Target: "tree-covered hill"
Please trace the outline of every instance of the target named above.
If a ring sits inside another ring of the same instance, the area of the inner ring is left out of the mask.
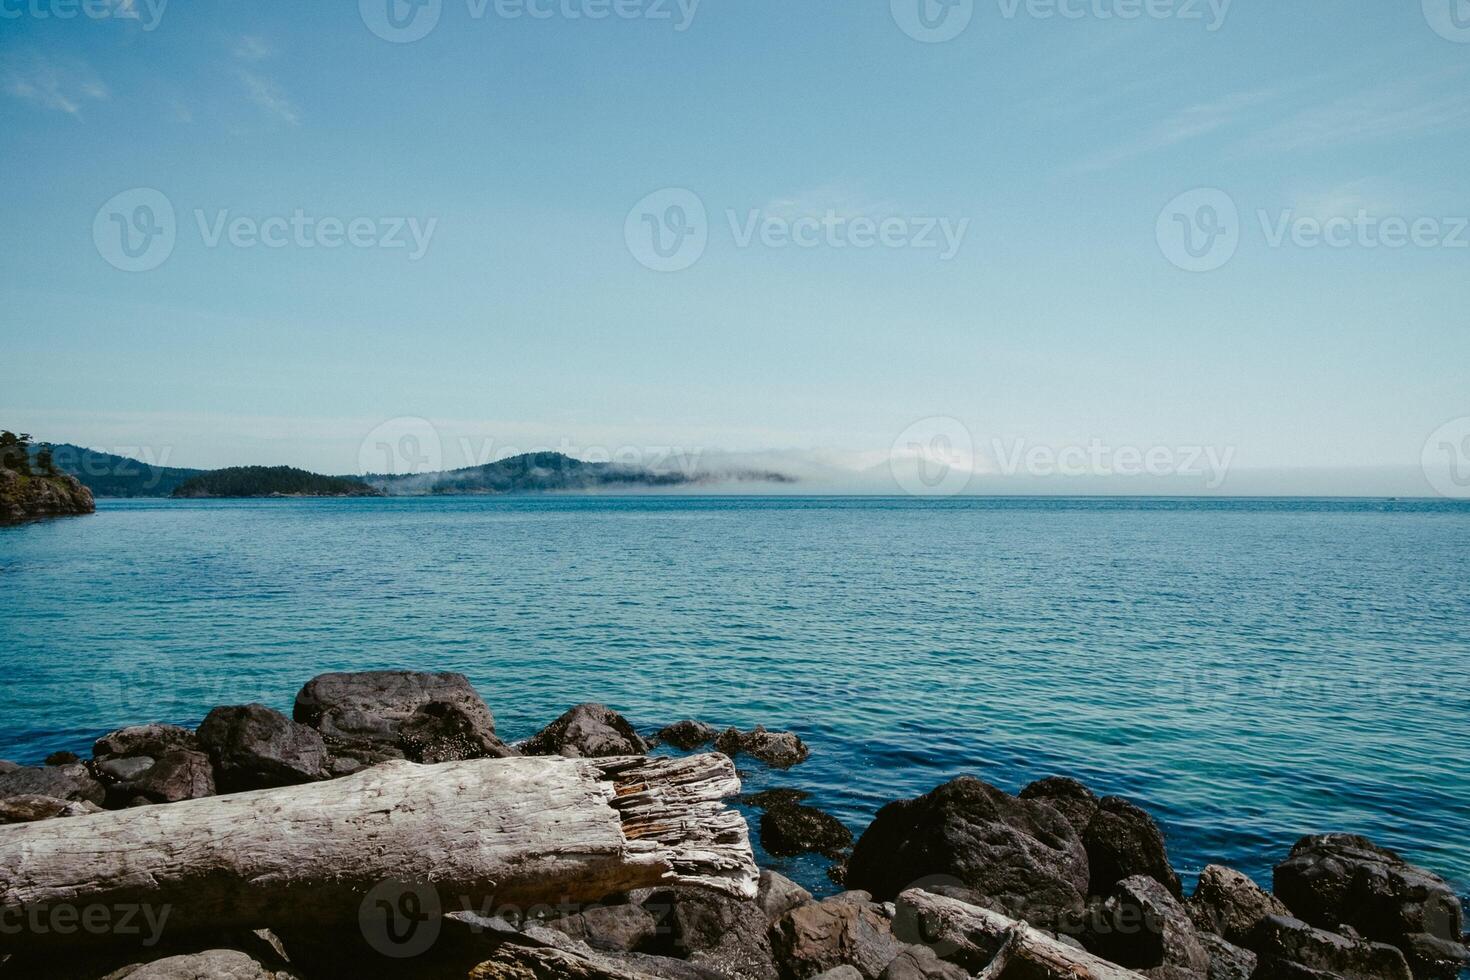
[[[279,496],[338,497],[380,496],[381,491],[355,479],[319,475],[291,467],[245,466],[209,471],[182,482],[171,492],[174,498],[238,498]]]
[[[97,497],[168,497],[182,482],[206,472],[202,470],[151,465],[136,459],[70,444],[59,444],[51,447],[55,468],[75,477]],[[34,446],[31,451],[33,458],[40,449]]]

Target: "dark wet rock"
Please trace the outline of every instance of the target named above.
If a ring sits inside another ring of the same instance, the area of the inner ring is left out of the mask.
[[[1454,977],[1457,971],[1456,961],[1470,961],[1470,953],[1461,944],[1464,925],[1460,899],[1443,879],[1358,835],[1333,834],[1305,837],[1294,846],[1287,859],[1274,870],[1274,891],[1295,916],[1316,927],[1332,930],[1348,925],[1369,940],[1393,944],[1408,954],[1417,977]],[[1426,960],[1419,951],[1438,950]]]
[[[44,765],[49,766],[60,766],[78,763],[82,760],[73,752],[63,750],[49,754],[44,761]]]
[[[586,758],[645,755],[649,747],[624,717],[600,704],[588,703],[570,709],[518,747],[527,756],[544,756],[557,755]]]
[[[127,801],[121,805],[139,805],[139,801],[158,804],[215,796],[216,789],[211,759],[204,752],[176,749],[163,754],[150,766],[133,776],[108,788],[109,805],[118,800]],[[133,757],[146,760],[148,757]]]
[[[704,889],[678,887],[655,890],[641,905],[657,920],[656,939],[646,952],[686,959],[692,964],[738,980],[776,980],[779,974],[769,938],[766,916],[758,904]]]
[[[20,767],[0,775],[0,798],[35,795],[51,797],[68,801],[85,801],[101,806],[105,799],[105,788],[84,765],[74,763],[60,766]]]
[[[756,903],[762,910],[768,922],[773,922],[789,910],[812,900],[812,895],[806,889],[777,872],[763,869],[760,873]]]
[[[991,907],[1048,929],[1065,915],[1080,913],[1088,880],[1088,858],[1074,829],[1062,814],[1045,802],[1019,799],[972,777],[960,777],[920,798],[887,804],[855,845],[845,879],[850,887],[866,888],[881,900],[890,900],[920,880],[948,876],[952,884],[972,890]]]
[[[1203,977],[1209,970],[1209,955],[1200,940],[1185,908],[1163,884],[1151,876],[1139,874],[1119,881],[1099,909],[1099,914],[1082,938],[1089,949],[1106,959],[1132,969],[1171,968]]]
[[[775,788],[742,795],[739,800],[746,805],[763,810],[800,804],[810,797],[810,793],[802,790],[791,788]]]
[[[199,745],[194,731],[178,726],[163,724],[150,724],[119,729],[101,737],[93,745],[93,756],[96,761],[117,757],[144,756],[156,758],[174,749],[199,750]]]
[[[791,856],[813,852],[835,857],[852,844],[852,833],[835,817],[814,808],[800,804],[787,804],[770,808],[762,815],[759,826],[762,846],[773,856]]]
[[[592,907],[575,914],[546,922],[545,926],[587,943],[594,949],[622,951],[627,952],[635,950],[652,940],[657,930],[657,919],[650,913],[638,905],[613,905]]]
[[[780,731],[769,731],[762,726],[758,726],[744,733],[734,728],[727,729],[716,738],[716,749],[732,757],[743,753],[776,768],[788,768],[806,760],[809,755],[809,749],[795,733]]]
[[[1209,967],[1206,980],[1250,980],[1257,966],[1258,960],[1256,954],[1247,949],[1233,944],[1218,935],[1208,932],[1198,932],[1198,938],[1209,957]]]
[[[1273,979],[1278,976],[1302,976],[1306,970],[1361,980],[1410,980],[1411,973],[1404,955],[1395,946],[1348,938],[1326,930],[1318,929],[1299,919],[1272,915],[1262,920],[1252,934],[1249,945],[1259,958],[1257,976]]]
[[[1283,903],[1240,872],[1220,865],[1209,865],[1203,871],[1193,894],[1185,904],[1196,929],[1218,935],[1237,945],[1246,941],[1257,924],[1268,915],[1290,915],[1289,911]]]
[[[970,980],[970,972],[955,964],[944,962],[930,947],[917,945],[903,946],[897,955],[880,974],[880,980]]]
[[[868,980],[876,980],[904,947],[892,934],[888,920],[879,906],[849,894],[799,906],[784,914],[771,929],[771,942],[787,976],[801,978],[811,977],[843,965],[853,966]]]
[[[1022,789],[1018,795],[1021,799],[1038,800],[1048,803],[1057,809],[1072,825],[1080,836],[1084,834],[1099,805],[1098,799],[1092,791],[1078,780],[1067,777],[1053,776],[1034,781]]]
[[[834,884],[840,887],[846,887],[850,855],[844,855],[833,860],[825,872],[826,877]]]
[[[0,825],[31,822],[62,817],[82,816],[101,811],[101,807],[87,801],[70,801],[42,795],[26,794],[0,799]]]
[[[712,742],[719,734],[717,729],[705,723],[693,720],[683,720],[660,729],[656,735],[657,743],[670,745],[678,749],[687,751]]]
[[[294,721],[317,728],[331,750],[330,775],[343,775],[387,760],[407,758],[423,761],[448,761],[452,758],[501,757],[514,754],[495,734],[493,714],[463,674],[401,671],[371,671],[322,674],[308,682],[298,693],[293,710]]]
[[[1139,807],[1119,797],[1105,797],[1100,801],[1083,837],[1090,869],[1090,894],[1109,895],[1116,883],[1134,875],[1149,875],[1165,885],[1175,898],[1183,898],[1180,881],[1170,865],[1162,832],[1152,818]]]
[[[321,736],[312,728],[292,721],[262,704],[243,705],[213,709],[198,729],[198,740],[214,764],[218,788],[225,793],[294,785],[326,778],[327,751]]]

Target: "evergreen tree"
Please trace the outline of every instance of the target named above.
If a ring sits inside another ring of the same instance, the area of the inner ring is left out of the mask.
[[[23,475],[30,475],[29,454],[30,435],[26,434],[17,435],[9,430],[0,431],[0,466]]]

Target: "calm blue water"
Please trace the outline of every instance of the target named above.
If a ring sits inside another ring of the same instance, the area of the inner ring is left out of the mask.
[[[1470,876],[1470,506],[1405,502],[580,498],[218,502],[104,501],[97,516],[0,529],[0,757],[31,763],[60,747],[82,751],[105,729],[153,720],[195,724],[212,705],[257,700],[289,712],[298,687],[318,671],[397,667],[464,671],[479,687],[506,738],[524,737],[577,701],[602,700],[647,726],[692,715],[716,723],[795,728],[813,747],[810,762],[780,775],[751,764],[747,788],[798,785],[859,833],[882,802],[927,791],[948,777],[969,771],[1008,789],[1057,772],[1139,800],[1164,823],[1175,863],[1186,875],[1221,860],[1268,881],[1270,866],[1300,834],[1330,830],[1361,831],[1448,876],[1464,893]],[[785,867],[809,885],[822,885],[822,862],[801,860]]]

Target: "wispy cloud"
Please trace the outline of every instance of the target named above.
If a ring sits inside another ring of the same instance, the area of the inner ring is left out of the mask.
[[[16,60],[6,62],[3,67],[4,89],[8,95],[48,110],[59,111],[78,119],[82,118],[83,107],[89,102],[106,101],[109,97],[108,89],[85,64],[78,62],[59,64],[48,59],[35,58],[23,61]]]
[[[260,36],[246,35],[239,38],[234,49],[234,56],[239,60],[249,62],[257,62],[265,60],[274,54],[274,49]]]
[[[1211,102],[1196,104],[1173,113],[1141,136],[1085,160],[1078,166],[1078,170],[1089,171],[1105,170],[1138,157],[1172,147],[1243,123],[1252,114],[1282,97],[1278,90],[1264,89],[1233,94]]]
[[[1470,125],[1470,101],[1464,97],[1466,71],[1457,71],[1396,80],[1384,85],[1333,99],[1321,105],[1305,108],[1250,137],[1241,147],[1248,152],[1275,152],[1332,148],[1347,145],[1413,137]]]
[[[274,79],[248,71],[240,71],[240,77],[245,86],[247,95],[251,102],[288,124],[294,126],[300,123],[299,111],[280,85]]]
[[[859,216],[877,217],[896,212],[898,208],[890,202],[871,199],[855,185],[840,180],[792,194],[773,198],[761,208],[766,215],[791,220],[808,217],[821,217],[831,212],[842,218],[851,218]]]

